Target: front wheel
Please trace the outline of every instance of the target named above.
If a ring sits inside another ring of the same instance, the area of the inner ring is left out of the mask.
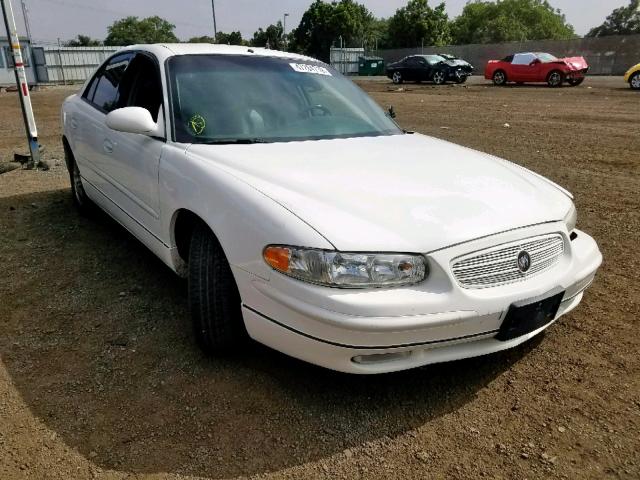
[[[211,355],[229,354],[242,345],[248,337],[242,316],[240,295],[227,259],[217,239],[206,225],[199,224],[194,229],[190,245],[188,263],[189,267],[188,280],[188,289],[189,305],[196,339],[204,352]]]
[[[468,78],[469,77],[462,75],[464,76],[458,76],[456,80],[456,83],[461,84],[465,84]]]
[[[399,71],[395,71],[392,75],[392,79],[393,83],[398,85],[403,83],[403,79],[402,75]]]
[[[432,79],[435,85],[443,85],[446,81],[446,75],[444,71],[442,70],[437,70],[433,75]]]
[[[494,72],[493,77],[492,77],[494,85],[498,86],[502,86],[506,85],[507,81],[507,77],[505,72],[502,70],[496,70],[498,71]]]
[[[572,79],[568,80],[569,85],[573,87],[575,87],[581,85],[584,81],[586,79],[582,78],[577,78],[579,79]]]
[[[555,71],[551,71],[547,77],[547,82],[548,86],[552,88],[556,88],[561,87],[564,81],[564,74],[558,70],[553,70]]]
[[[640,90],[640,72],[635,72],[631,77],[629,81],[631,89],[636,90]]]

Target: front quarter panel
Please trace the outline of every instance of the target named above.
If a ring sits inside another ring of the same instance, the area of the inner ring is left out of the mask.
[[[214,160],[199,157],[189,153],[187,145],[169,144],[160,166],[160,187],[161,209],[163,213],[163,230],[166,236],[166,242],[172,247],[176,247],[174,227],[179,210],[185,209],[194,213],[207,223],[219,240],[231,265],[268,280],[272,270],[262,259],[262,251],[268,244],[284,244],[329,249],[334,249],[333,245],[315,230],[288,210],[217,164]],[[237,146],[244,149],[251,146]]]

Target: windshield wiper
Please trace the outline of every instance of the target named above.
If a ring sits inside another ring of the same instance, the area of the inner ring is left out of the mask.
[[[255,144],[270,143],[266,140],[261,138],[229,138],[227,139],[215,139],[207,140],[197,143],[201,144],[214,145],[244,144],[248,145],[251,144]]]

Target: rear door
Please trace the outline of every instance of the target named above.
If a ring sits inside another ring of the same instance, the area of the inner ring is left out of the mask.
[[[104,193],[108,186],[108,181],[105,168],[105,151],[111,147],[104,143],[105,131],[106,127],[105,122],[106,114],[115,109],[118,101],[118,87],[134,54],[129,52],[115,55],[102,66],[88,84],[81,96],[82,101],[77,103],[77,109],[71,113],[71,118],[68,119],[70,134],[74,137],[75,145],[74,155],[82,176],[100,191]]]

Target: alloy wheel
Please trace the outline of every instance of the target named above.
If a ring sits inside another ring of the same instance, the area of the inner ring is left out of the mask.
[[[557,72],[554,72],[550,74],[548,84],[554,87],[559,86],[562,82],[562,78],[561,74]]]
[[[636,73],[631,79],[630,83],[632,88],[638,90],[640,90],[640,73]]]
[[[445,80],[445,76],[444,72],[440,71],[439,71],[434,74],[433,79],[434,83],[438,85],[442,84]]]

